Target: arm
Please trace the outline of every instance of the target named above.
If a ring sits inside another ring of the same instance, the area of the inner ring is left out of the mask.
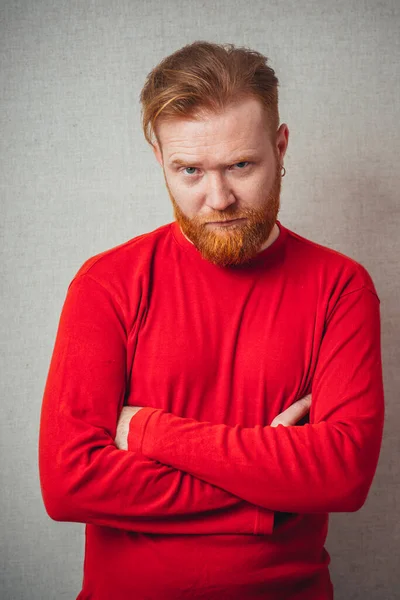
[[[311,394],[309,394],[294,403],[281,413],[274,418],[270,425],[272,427],[277,427],[278,425],[289,426],[294,425],[302,419],[309,411],[311,404]],[[136,413],[144,407],[140,407],[124,406],[122,409],[118,419],[115,443],[118,448],[125,450],[129,450],[128,445],[128,439],[130,420]]]
[[[75,277],[71,283],[63,306],[43,398],[39,442],[39,464],[42,493],[47,513],[55,520],[89,523],[139,532],[162,533],[270,533],[273,528],[273,512],[263,511],[226,491],[193,476],[148,458],[140,452],[127,452],[117,449],[114,443],[117,419],[126,394],[126,332],[123,313],[105,289],[88,274]]]
[[[131,418],[128,440],[130,450],[142,452],[149,457],[193,475],[209,483],[220,487],[248,501],[273,511],[308,512],[356,511],[364,504],[376,469],[381,443],[384,413],[384,402],[380,342],[379,298],[370,289],[364,287],[341,296],[327,320],[312,384],[312,401],[309,424],[290,427],[257,426],[250,428],[205,422],[175,416],[160,409],[144,408]]]

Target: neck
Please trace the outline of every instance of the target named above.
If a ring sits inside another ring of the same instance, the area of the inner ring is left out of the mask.
[[[274,243],[279,236],[280,232],[278,225],[275,223],[268,238],[264,243],[258,252],[261,252]]]

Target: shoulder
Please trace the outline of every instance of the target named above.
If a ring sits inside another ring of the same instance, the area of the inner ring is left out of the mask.
[[[152,231],[141,234],[118,245],[107,249],[88,258],[83,262],[75,274],[73,278],[74,279],[87,275],[102,282],[121,277],[128,277],[131,272],[139,273],[137,272],[150,261],[155,250],[164,244],[170,233],[170,223],[159,227]]]
[[[338,296],[365,288],[377,295],[376,289],[372,278],[368,270],[359,262],[347,255],[334,248],[329,247],[305,237],[287,228],[287,254],[288,260],[293,261],[303,273],[318,278],[321,285],[330,287]]]
[[[110,302],[113,307],[119,310],[124,320],[129,324],[133,322],[136,317],[136,311],[146,297],[152,284],[151,277],[152,266],[156,257],[162,262],[164,255],[168,260],[171,241],[171,222],[148,232],[134,237],[123,243],[93,255],[86,259],[78,269],[68,285],[67,295],[79,290],[81,297],[91,301],[93,306],[97,306],[99,302]]]

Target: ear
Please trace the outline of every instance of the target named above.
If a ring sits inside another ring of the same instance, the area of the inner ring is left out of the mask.
[[[161,166],[163,166],[163,160],[162,153],[159,146],[157,142],[155,142],[152,147],[157,161],[158,161]]]
[[[280,125],[280,126],[276,134],[276,147],[279,158],[282,164],[288,145],[289,137],[289,130],[287,125],[284,123]]]

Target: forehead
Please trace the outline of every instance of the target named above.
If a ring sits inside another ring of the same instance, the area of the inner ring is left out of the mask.
[[[198,163],[220,161],[224,162],[232,156],[240,153],[259,155],[265,152],[270,142],[267,124],[267,117],[259,100],[251,98],[229,106],[218,113],[204,112],[196,118],[175,118],[160,122],[157,129],[162,147],[164,159],[170,166],[175,161],[183,162],[193,160]]]

